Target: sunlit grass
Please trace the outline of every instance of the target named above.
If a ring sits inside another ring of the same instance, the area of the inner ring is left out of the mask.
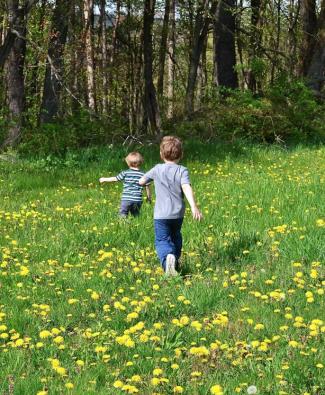
[[[324,392],[324,273],[323,269],[325,240],[324,204],[325,148],[298,148],[288,151],[276,148],[240,147],[231,148],[192,143],[187,148],[184,163],[189,167],[196,196],[204,215],[203,223],[194,223],[187,211],[183,229],[184,245],[181,277],[167,280],[162,273],[153,247],[152,205],[144,204],[140,218],[122,222],[117,216],[121,185],[100,186],[97,181],[100,176],[113,175],[124,168],[123,157],[126,151],[110,149],[92,152],[91,160],[84,154],[74,156],[63,167],[37,160],[0,165],[0,392],[19,394],[118,394],[132,393],[147,394],[223,394],[247,393],[248,386],[256,386],[258,394],[320,394]],[[158,149],[151,147],[144,151],[147,169],[158,160]]]

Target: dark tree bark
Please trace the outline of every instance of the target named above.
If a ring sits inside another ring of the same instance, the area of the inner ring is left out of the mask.
[[[0,40],[0,69],[3,67],[14,45],[16,37],[21,34],[19,27],[21,24],[21,20],[26,26],[26,19],[28,14],[31,10],[38,0],[24,0],[23,5],[20,9],[19,6],[19,1],[13,1],[7,0],[7,4],[8,12],[10,12],[10,5],[17,6],[17,11],[12,16],[8,16],[9,25],[9,30],[5,36],[4,28],[2,33],[2,37]]]
[[[155,87],[153,81],[153,77],[152,64],[153,60],[152,39],[152,29],[154,18],[155,0],[145,0],[144,7],[143,41],[144,63],[144,81],[145,85],[144,94],[144,127],[147,128],[149,122],[151,127],[151,131],[155,133],[160,132],[160,116],[159,107],[157,99]]]
[[[204,44],[205,39],[207,35],[209,26],[211,22],[211,15],[215,15],[214,14],[216,10],[217,4],[214,0],[209,11],[209,0],[202,0],[197,10],[194,27],[193,36],[193,40],[191,52],[188,76],[185,104],[185,111],[188,117],[192,116],[194,109],[194,99],[195,89],[197,77],[197,72],[202,51]]]
[[[300,49],[301,55],[300,53],[299,74],[301,76],[306,76],[310,65],[314,50],[316,42],[317,26],[316,0],[302,0],[301,7],[301,14],[303,34],[302,44]]]
[[[235,36],[235,0],[219,0],[220,2],[214,24],[214,81],[215,85],[233,89],[238,88],[238,77],[235,69],[236,63]]]
[[[170,12],[172,0],[165,0],[165,7],[163,24],[162,31],[160,47],[159,56],[159,71],[158,78],[157,91],[159,96],[162,97],[163,93],[164,85],[165,63],[166,57],[167,44],[169,25]]]
[[[30,86],[28,90],[27,97],[28,95],[29,99],[26,105],[27,106],[32,105],[32,104],[39,93],[41,88],[38,80],[39,70],[39,64],[40,60],[39,57],[36,57],[33,63],[33,66],[31,76],[31,81]],[[44,26],[45,18],[45,13],[47,0],[42,0],[39,12],[39,16],[38,27],[39,31],[42,31]]]
[[[249,58],[250,68],[247,76],[248,88],[255,94],[257,90],[257,85],[256,76],[252,67],[252,63],[255,59],[260,57],[261,53],[262,34],[261,17],[261,12],[262,0],[251,0],[251,22],[250,43]]]
[[[64,49],[67,37],[68,25],[69,3],[64,0],[56,0],[55,8],[53,14],[52,25],[48,53],[48,57],[45,76],[43,96],[40,115],[40,123],[49,123],[54,121],[58,114],[60,102],[60,97],[62,82],[63,60]]]
[[[0,48],[0,69],[4,66],[5,62],[8,57],[11,50],[15,41],[16,35],[10,31],[11,32],[8,32],[4,39],[3,43]]]
[[[8,0],[7,3],[9,19],[9,29],[17,33],[11,45],[5,65],[5,70],[7,89],[7,98],[9,109],[11,125],[9,129],[8,134],[3,144],[3,147],[13,146],[17,144],[21,136],[21,131],[25,101],[24,72],[24,66],[26,47],[26,42],[24,38],[26,34],[26,3],[24,8],[19,8],[19,0]],[[15,33],[7,33],[11,35]]]
[[[307,74],[307,82],[308,86],[318,94],[322,91],[324,85],[325,77],[325,0],[322,0],[321,7],[321,11],[319,16],[317,25],[318,27],[318,33],[315,41],[314,49],[308,69]]]

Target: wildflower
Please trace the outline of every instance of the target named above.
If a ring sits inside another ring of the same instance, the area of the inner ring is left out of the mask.
[[[210,393],[213,395],[223,395],[223,391],[221,386],[219,385],[215,385],[210,388]]]
[[[43,339],[50,337],[52,335],[50,331],[46,330],[44,330],[40,332],[39,335],[40,338]]]
[[[114,388],[122,388],[124,384],[123,383],[122,381],[118,380],[116,380],[113,384]]]
[[[176,386],[173,388],[173,392],[176,394],[183,393],[184,389],[183,391],[183,387],[179,386]]]
[[[201,357],[203,356],[207,356],[209,355],[209,351],[206,347],[202,346],[203,347],[192,347],[190,350],[190,354],[195,355],[197,355]]]
[[[259,323],[255,325],[254,329],[256,330],[260,330],[264,329],[264,325],[260,323]]]
[[[155,376],[159,376],[163,374],[163,370],[159,368],[157,368],[153,370],[153,375]]]
[[[100,296],[97,292],[93,291],[91,294],[91,298],[94,300],[98,300],[100,297]]]
[[[151,379],[151,384],[154,386],[156,386],[160,384],[160,379],[156,377],[155,377]]]
[[[199,331],[202,329],[202,324],[198,321],[194,321],[191,323],[191,327],[195,328],[198,332]]]
[[[73,389],[74,388],[74,384],[70,382],[69,382],[65,384],[65,387],[68,389]]]

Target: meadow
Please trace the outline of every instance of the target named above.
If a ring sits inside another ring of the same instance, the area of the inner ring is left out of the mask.
[[[144,203],[140,218],[123,221],[117,217],[122,184],[99,186],[98,177],[115,175],[126,167],[122,160],[128,150],[112,147],[76,153],[67,159],[20,159],[14,163],[0,160],[0,393],[21,395],[88,394],[148,394],[231,395],[235,394],[292,395],[325,394],[324,354],[325,310],[324,302],[325,210],[325,147],[292,147],[228,146],[192,142],[187,144],[183,163],[189,167],[194,190],[205,219],[199,223],[192,221],[188,207],[183,229],[184,245],[181,275],[166,279],[159,266],[154,247],[152,204]],[[141,149],[146,159],[144,168],[148,169],[159,160],[157,146]]]

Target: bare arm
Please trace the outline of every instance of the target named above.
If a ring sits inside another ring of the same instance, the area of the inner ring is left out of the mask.
[[[151,194],[151,190],[150,185],[146,185],[145,188],[146,189],[147,201],[151,203],[152,199]]]
[[[194,219],[199,221],[203,218],[202,214],[198,208],[196,204],[192,188],[190,184],[183,184],[182,187],[183,192],[191,208],[192,214]]]
[[[104,178],[106,177],[101,177],[99,180],[100,183],[111,182],[115,182],[119,181],[117,179],[117,177],[112,177]]]

